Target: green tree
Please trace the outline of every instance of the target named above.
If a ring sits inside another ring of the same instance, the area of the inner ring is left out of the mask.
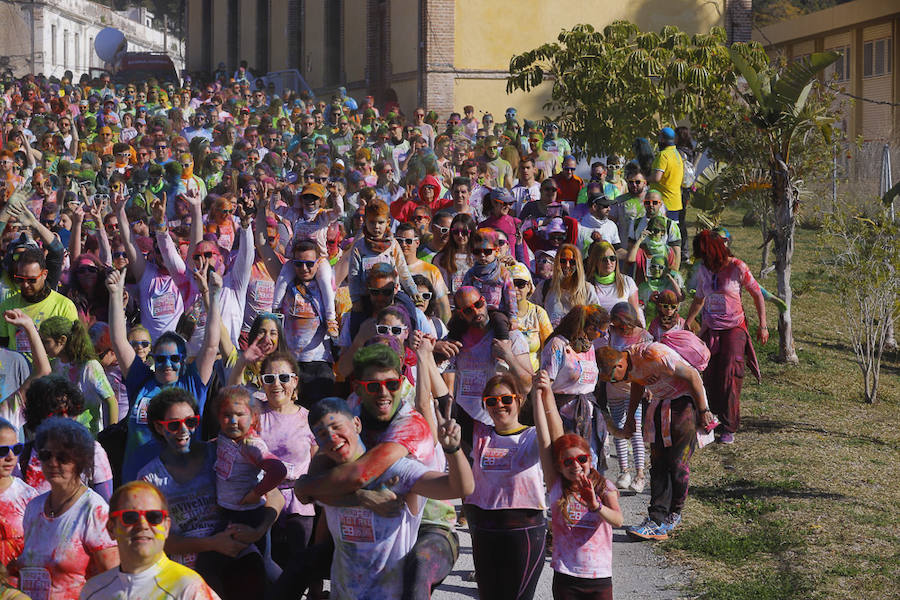
[[[714,27],[709,33],[690,35],[668,25],[658,32],[642,32],[631,22],[617,21],[599,31],[585,24],[561,32],[556,41],[512,57],[506,91],[530,90],[547,80],[552,82],[551,98],[543,108],[556,116],[564,133],[581,155],[598,156],[612,153],[627,154],[635,138],[653,136],[661,126],[686,120],[693,124],[695,139],[704,144],[714,131],[733,125],[738,99],[733,91],[737,76],[729,55],[725,30]],[[749,64],[762,68],[769,60],[758,43],[736,44]]]
[[[774,215],[774,228],[773,235],[778,294],[788,306],[779,316],[779,360],[791,363],[799,362],[794,344],[791,310],[792,293],[790,280],[794,247],[794,235],[800,203],[800,193],[792,167],[792,152],[794,144],[818,133],[830,144],[835,119],[831,108],[823,103],[809,101],[819,73],[840,57],[836,52],[814,53],[779,69],[769,64],[761,69],[750,64],[739,49],[731,47],[730,52],[735,67],[745,80],[738,90],[750,109],[750,120],[757,128],[765,142],[771,185],[771,199]]]

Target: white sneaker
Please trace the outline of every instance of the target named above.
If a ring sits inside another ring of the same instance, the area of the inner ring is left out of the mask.
[[[646,483],[645,477],[643,476],[636,477],[632,480],[629,487],[631,491],[635,492],[636,494],[640,494],[644,490]]]
[[[616,487],[621,490],[628,489],[632,481],[632,475],[627,471],[620,474],[616,481]]]

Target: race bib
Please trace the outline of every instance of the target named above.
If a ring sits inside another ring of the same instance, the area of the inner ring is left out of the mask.
[[[21,328],[17,328],[15,333],[16,347],[17,352],[31,352],[31,346],[26,332]]]
[[[578,384],[585,385],[596,385],[599,373],[598,367],[594,361],[586,360],[580,360],[579,363],[581,373],[578,380]]]
[[[316,312],[312,304],[301,295],[298,292],[294,297],[291,307],[291,316],[301,319],[312,319],[317,317]]]
[[[506,472],[511,470],[512,460],[515,455],[517,448],[494,448],[490,447],[484,449],[481,458],[481,467],[483,471],[502,471]]]
[[[251,283],[251,298],[253,298],[256,304],[270,308],[274,301],[274,294],[275,284],[273,281],[257,280]]]
[[[313,239],[318,229],[316,222],[302,221],[297,221],[294,225],[294,239]]]
[[[215,469],[217,476],[226,480],[230,477],[234,464],[240,453],[240,449],[234,444],[217,443],[217,458],[215,464]]]
[[[340,532],[342,541],[360,543],[374,543],[375,541],[373,518],[373,513],[367,509],[355,508],[344,508],[340,514]]]
[[[486,371],[467,371],[459,370],[458,375],[460,382],[459,392],[460,396],[472,398],[481,398],[484,391],[484,387],[488,378]]]
[[[164,292],[163,294],[156,296],[150,297],[150,313],[153,318],[158,318],[175,315],[176,310],[176,298],[174,293],[170,292]]]
[[[457,270],[453,275],[451,279],[451,291],[454,292],[459,289],[462,285],[465,274],[464,271]]]
[[[566,512],[565,516],[566,520],[571,526],[590,529],[595,529],[599,522],[599,512],[595,513],[590,511],[583,503],[573,497],[570,497],[566,507]]]
[[[52,585],[50,573],[47,569],[38,567],[25,567],[20,570],[19,581],[21,590],[33,600],[49,600],[50,598]]]
[[[149,397],[145,397],[140,400],[138,405],[136,409],[136,423],[143,425],[148,425],[148,410],[150,399]]]
[[[725,295],[718,293],[707,295],[705,301],[705,306],[706,310],[709,314],[720,315],[726,313],[726,304]]]
[[[376,264],[382,263],[391,264],[390,256],[386,253],[383,253],[373,257],[363,257],[362,262],[363,272],[366,273]]]

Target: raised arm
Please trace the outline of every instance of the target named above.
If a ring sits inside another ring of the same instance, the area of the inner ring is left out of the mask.
[[[33,320],[25,313],[18,309],[6,310],[3,316],[6,322],[23,330],[26,334],[31,346],[33,363],[30,374],[14,394],[19,393],[23,399],[30,385],[35,379],[51,374],[51,366],[37,328]],[[5,398],[0,400],[6,402]]]
[[[531,395],[533,411],[533,417],[537,433],[540,458],[543,469],[545,483],[548,489],[554,484],[559,475],[552,457],[551,447],[553,442],[564,434],[562,422],[557,409],[549,375],[545,370],[541,370],[534,378]]]
[[[266,201],[259,201],[257,204],[254,238],[256,250],[263,262],[269,275],[273,280],[277,280],[281,270],[282,264],[275,251],[268,243],[266,236],[267,227],[266,220]],[[271,194],[267,187],[266,193]]]
[[[208,316],[202,345],[196,359],[195,364],[202,382],[208,384],[218,352],[219,340],[222,328],[222,321],[219,309],[219,297],[222,287],[222,279],[210,265],[206,258],[202,256],[199,267],[194,271],[195,281],[206,312]]]
[[[164,266],[173,277],[187,277],[187,267],[166,226],[167,195],[164,191],[161,198],[154,200],[151,204],[151,216],[157,245]]]
[[[475,485],[473,475],[467,458],[461,450],[461,427],[449,416],[453,404],[448,402],[444,412],[434,411],[438,424],[438,438],[446,458],[448,469],[447,474],[432,471],[425,474],[412,486],[411,491],[416,494],[432,499],[446,500],[465,497],[473,493]]]
[[[126,253],[129,259],[128,268],[138,282],[141,280],[147,266],[147,262],[142,252],[137,249],[132,239],[132,235],[126,211],[126,197],[120,192],[113,192],[111,197],[112,209],[116,215],[120,224],[120,233]]]
[[[134,349],[127,340],[127,326],[124,308],[124,288],[125,276],[123,272],[114,269],[107,277],[106,286],[110,293],[109,310],[109,330],[111,345],[123,376],[127,376],[136,355]]]
[[[386,442],[377,445],[354,462],[338,465],[319,475],[307,475],[298,479],[295,485],[295,492],[298,497],[311,497],[315,498],[339,496],[351,493],[367,485],[379,477],[392,465],[398,460],[408,455],[408,449],[398,443],[392,442]]]

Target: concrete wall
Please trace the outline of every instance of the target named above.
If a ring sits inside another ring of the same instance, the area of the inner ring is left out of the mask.
[[[324,86],[324,46],[325,40],[324,31],[325,17],[324,0],[306,0],[306,20],[304,24],[305,46],[305,69],[304,76],[308,84],[313,88]]]
[[[270,0],[270,7],[271,31],[269,49],[270,69],[274,71],[292,68],[291,59],[288,55],[288,36],[299,35],[295,32],[290,31],[287,0]]]
[[[359,89],[365,89],[366,67],[366,53],[359,50],[365,48],[366,38],[366,0],[344,0],[344,49],[346,81],[348,88]]]

